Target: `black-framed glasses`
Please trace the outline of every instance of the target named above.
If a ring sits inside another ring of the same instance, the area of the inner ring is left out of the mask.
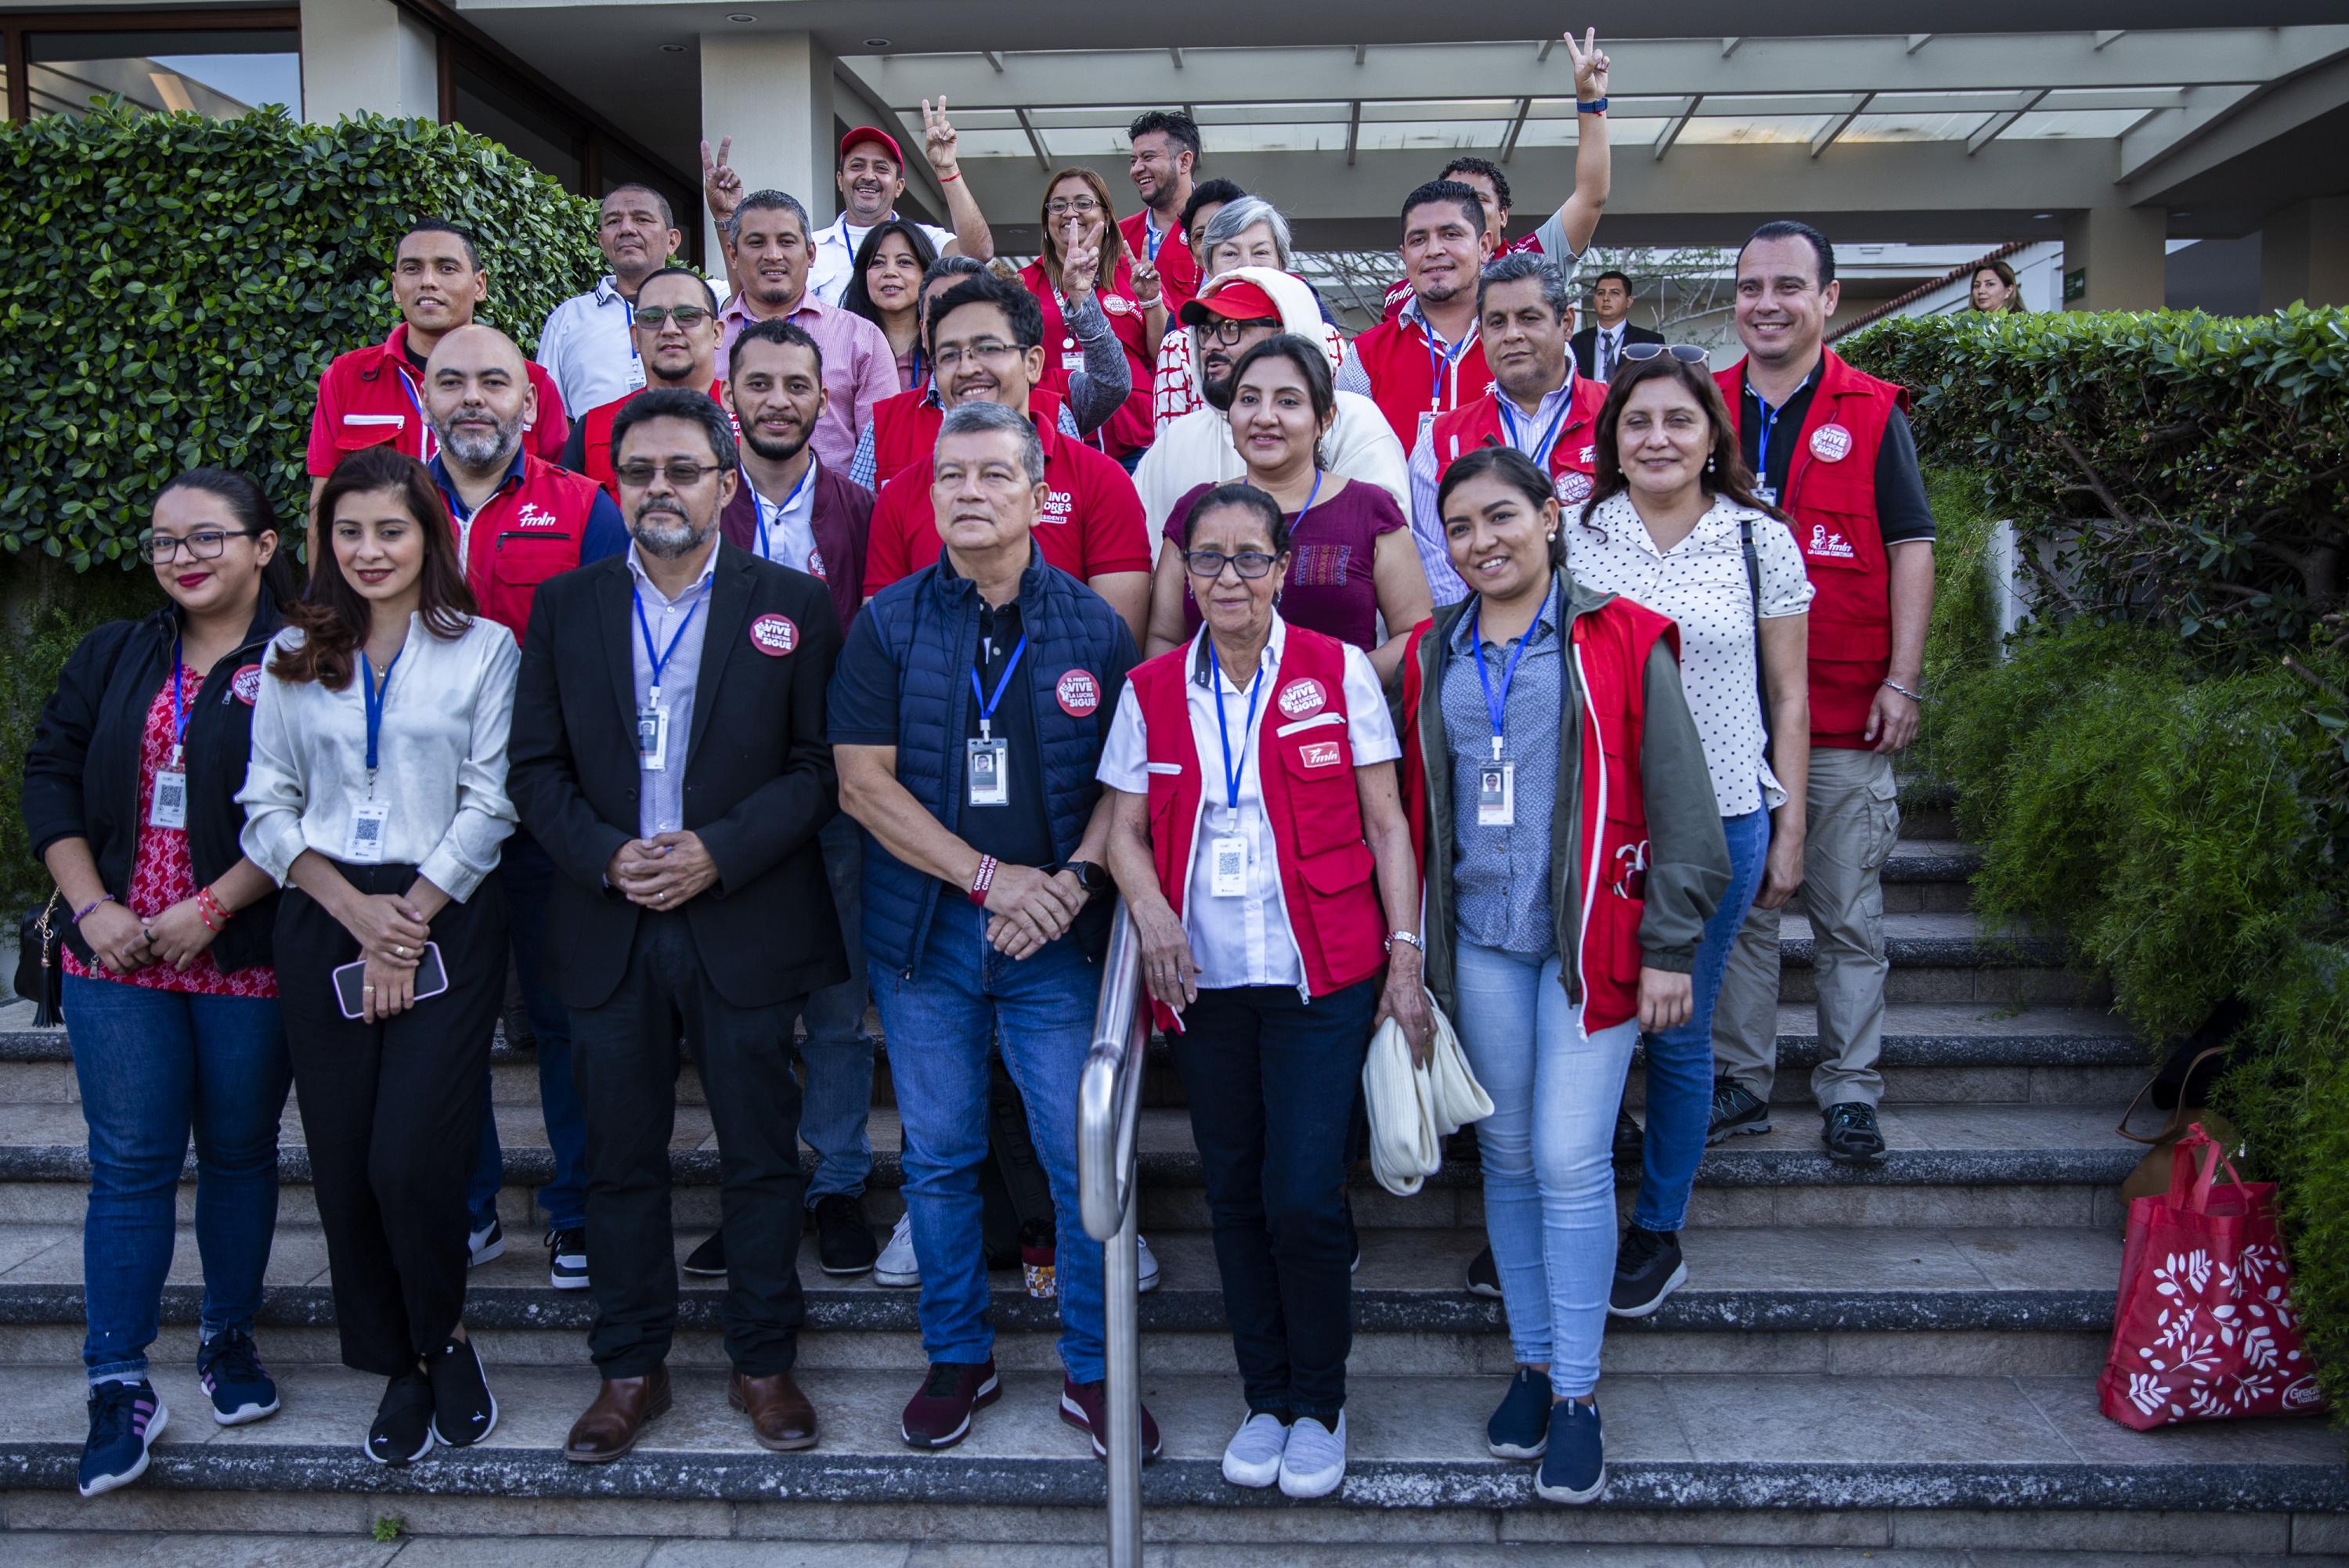
[[[657,477],[665,476],[672,487],[680,490],[689,489],[706,477],[720,472],[719,465],[697,463],[689,459],[678,459],[663,464],[639,459],[616,465],[615,473],[621,483],[638,489],[648,487]]]
[[[681,330],[690,331],[712,315],[707,308],[688,305],[678,307],[646,307],[636,310],[634,319],[637,325],[657,333],[667,325],[673,324]]]
[[[200,529],[184,536],[160,536],[149,532],[140,537],[138,547],[141,560],[150,564],[170,562],[183,552],[191,560],[212,560],[222,556],[229,539],[254,537],[252,530]]]
[[[1194,577],[1211,582],[1220,577],[1226,565],[1232,567],[1242,580],[1260,580],[1268,576],[1278,559],[1276,555],[1257,552],[1246,552],[1231,554],[1215,551],[1203,550],[1185,552],[1185,567]]]
[[[1236,346],[1247,332],[1261,328],[1278,330],[1283,324],[1276,318],[1257,318],[1247,320],[1216,317],[1198,327],[1202,339],[1224,346]]]
[[[1685,344],[1669,344],[1639,342],[1624,345],[1620,351],[1621,357],[1626,361],[1641,362],[1666,355],[1683,364],[1702,365],[1709,361],[1709,352],[1701,346]]]

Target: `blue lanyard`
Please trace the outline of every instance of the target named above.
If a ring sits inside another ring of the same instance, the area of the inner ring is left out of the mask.
[[[762,559],[772,559],[767,546],[768,523],[764,500],[750,480],[746,467],[738,464],[743,487],[752,497],[759,524],[754,540],[758,555]],[[812,457],[792,491],[774,511],[775,527],[780,528],[781,519],[795,504],[812,479],[816,463]]]
[[[1748,380],[1744,390],[1753,397],[1764,417],[1756,419],[1757,449],[1756,477],[1765,488],[1770,486],[1768,456],[1772,435],[1784,404],[1775,407],[1768,404]],[[1788,403],[1810,383],[1807,376],[1788,397]]]
[[[366,766],[371,778],[378,768],[378,746],[388,685],[400,654],[396,653],[386,667],[382,682],[377,684],[367,654],[362,650],[359,655],[363,681],[363,696],[367,731]]]
[[[1474,615],[1471,629],[1472,648],[1492,727],[1494,760],[1499,761],[1503,744],[1506,696],[1516,669],[1537,628],[1541,614],[1547,612],[1549,595],[1546,593],[1541,611],[1516,642],[1506,663],[1497,694],[1494,688],[1484,653],[1481,634],[1481,600]]]
[[[1264,674],[1263,663],[1260,657],[1256,676],[1250,686],[1248,709],[1238,761],[1235,764],[1225,717],[1220,670],[1211,635],[1208,642],[1212,689],[1214,693],[1227,791],[1227,808],[1236,812],[1248,746],[1253,735],[1254,719]]]
[[[1154,263],[1161,247],[1170,231],[1159,229],[1153,221],[1148,209],[1144,208],[1144,220],[1145,247],[1149,261]]]
[[[696,595],[669,640],[667,648],[656,653],[648,620],[643,607],[640,593],[632,588],[632,597],[651,672],[647,706],[657,705],[663,674],[667,663],[680,642],[703,598],[698,585]]]
[[[1431,409],[1442,408],[1445,372],[1453,369],[1465,352],[1476,340],[1476,330],[1472,326],[1458,343],[1446,349],[1439,349],[1434,328],[1423,320],[1423,327],[1431,365]]]
[[[633,304],[623,296],[621,300],[626,314],[626,336],[630,351],[632,362],[637,360],[639,356],[633,335],[634,315]]]
[[[1561,403],[1535,449],[1528,454],[1538,467],[1547,469],[1549,455],[1559,434],[1563,420],[1572,405],[1572,397],[1567,388],[1562,388]],[[1509,436],[1511,445],[1524,450],[1516,419],[1508,397],[1495,387],[1495,397]],[[1572,386],[1570,377],[1567,387]]]
[[[1027,645],[1028,638],[1025,631],[997,683],[991,698],[983,692],[977,666],[971,669],[970,677],[975,697],[979,703],[979,722],[982,742],[990,738],[991,717],[999,707]]]
[[[181,676],[182,665],[182,639],[175,637],[172,659],[173,744],[171,758],[173,769],[180,767],[182,754],[184,737],[191,711],[184,706]]]

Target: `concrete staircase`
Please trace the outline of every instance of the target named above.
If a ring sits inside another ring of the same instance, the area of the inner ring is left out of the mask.
[[[1684,1238],[1692,1281],[1651,1319],[1610,1327],[1600,1398],[1609,1434],[1610,1491],[1596,1508],[1560,1510],[1533,1498],[1526,1468],[1485,1456],[1481,1428],[1511,1363],[1499,1308],[1461,1289],[1483,1232],[1476,1171],[1449,1168],[1408,1201],[1359,1180],[1351,1470],[1340,1498],[1310,1506],[1226,1487],[1216,1460],[1241,1412],[1187,1119],[1170,1070],[1154,1072],[1142,1143],[1143,1222],[1165,1280],[1143,1304],[1145,1396],[1166,1434],[1166,1456],[1144,1475],[1154,1562],[1702,1563],[1803,1560],[1927,1563],[2314,1560],[2349,1552],[2349,1481],[2338,1439],[2319,1421],[2257,1422],[2133,1435],[2098,1415],[2095,1397],[2121,1249],[2117,1183],[2142,1153],[2111,1125],[2145,1073],[2145,1052],[2047,946],[1987,941],[1963,908],[1971,859],[1930,802],[1914,802],[1885,888],[1893,971],[1882,1167],[1853,1171],[1825,1160],[1805,1081],[1816,1053],[1806,924],[1788,920],[1778,1129],[1707,1155]],[[298,1117],[285,1118],[282,1213],[260,1339],[285,1405],[270,1421],[217,1430],[191,1373],[199,1284],[188,1185],[156,1376],[174,1417],[144,1481],[86,1504],[69,1485],[84,1428],[78,1356],[86,1138],[64,1037],[5,1025],[0,1028],[0,1561],[78,1563],[109,1539],[57,1532],[155,1531],[156,1562],[383,1562],[400,1549],[362,1540],[385,1517],[416,1534],[414,1563],[538,1561],[454,1538],[539,1534],[582,1537],[547,1563],[887,1563],[1097,1561],[1102,1471],[1056,1415],[1051,1312],[996,1275],[1004,1397],[958,1449],[918,1456],[901,1446],[895,1422],[922,1368],[914,1293],[826,1279],[808,1253],[801,1374],[825,1425],[822,1447],[802,1456],[762,1453],[723,1402],[717,1289],[688,1282],[675,1408],[631,1460],[604,1469],[565,1465],[556,1447],[595,1386],[583,1346],[590,1301],[548,1286],[528,1195],[548,1169],[531,1060],[498,1047],[495,1089],[507,1151],[507,1257],[475,1273],[469,1313],[503,1411],[491,1441],[398,1473],[367,1464],[357,1449],[381,1386],[336,1366],[333,1314]],[[680,1255],[715,1223],[717,1160],[697,1080],[687,1074],[674,1147]],[[885,1080],[874,1118],[875,1223],[895,1218],[898,1135]]]

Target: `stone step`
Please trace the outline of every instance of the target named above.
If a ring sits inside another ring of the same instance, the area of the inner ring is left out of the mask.
[[[2144,1152],[2111,1131],[2116,1109],[2109,1106],[1889,1106],[1880,1116],[1889,1156],[1875,1167],[1843,1167],[1827,1160],[1818,1140],[1818,1119],[1807,1107],[1785,1107],[1768,1133],[1733,1138],[1708,1152],[1698,1171],[1690,1225],[2091,1225],[2117,1222],[2116,1185]],[[0,1104],[0,1223],[79,1223],[88,1172],[85,1128],[78,1107],[61,1103]],[[1206,1229],[1205,1200],[1186,1110],[1145,1109],[1140,1130],[1143,1223],[1155,1229]],[[1475,1166],[1451,1163],[1430,1178],[1421,1194],[1392,1197],[1358,1170],[1350,1187],[1358,1224],[1423,1229],[1482,1224],[1481,1183]],[[706,1107],[678,1106],[671,1141],[677,1213],[681,1225],[715,1226],[719,1157]],[[501,1107],[506,1182],[499,1205],[509,1228],[532,1228],[531,1185],[550,1180],[553,1165],[535,1106]],[[301,1124],[290,1108],[281,1133],[281,1223],[316,1223]],[[901,1135],[895,1110],[876,1106],[868,1127],[874,1150],[874,1188],[886,1194],[901,1181]],[[192,1218],[192,1155],[178,1197],[182,1218]],[[895,1203],[884,1202],[874,1218],[895,1218]],[[1619,1188],[1619,1205],[1628,1212],[1630,1192]]]
[[[1886,913],[1961,913],[1970,908],[1970,880],[1980,865],[1980,851],[1953,839],[1929,839],[1904,835],[1894,846],[1881,874],[1883,906]],[[1789,909],[1798,912],[1805,908],[1803,891],[1798,889]]]
[[[2120,1259],[2118,1233],[2086,1229],[1821,1232],[1754,1228],[1686,1232],[1690,1282],[1649,1318],[1610,1322],[1605,1362],[1613,1373],[2094,1374],[2104,1358]],[[1465,1266],[1485,1241],[1481,1231],[1366,1230],[1352,1295],[1360,1363],[1389,1373],[1506,1375],[1511,1362],[1501,1307],[1464,1291]],[[536,1235],[509,1235],[506,1253],[470,1274],[466,1318],[489,1357],[505,1363],[573,1365],[595,1313],[591,1292],[552,1288]],[[78,1227],[0,1226],[0,1364],[74,1360],[83,1332],[82,1248]],[[799,1257],[810,1331],[802,1342],[802,1366],[920,1371],[918,1292],[823,1275],[810,1243]],[[1151,1236],[1163,1284],[1142,1300],[1144,1366],[1157,1372],[1234,1371],[1216,1264],[1208,1235],[1178,1230]],[[284,1227],[276,1234],[261,1320],[264,1352],[272,1364],[338,1360],[324,1240],[315,1228]],[[1015,1273],[995,1274],[992,1310],[1006,1366],[1051,1366],[1054,1305],[1028,1297]],[[719,1316],[724,1283],[681,1275],[679,1364],[723,1365]],[[166,1353],[181,1350],[200,1310],[202,1272],[191,1228],[181,1227],[163,1303]],[[676,1237],[679,1261],[704,1237],[690,1230]]]
[[[1616,1513],[1818,1510],[2146,1511],[2138,1529],[2105,1545],[2160,1544],[2145,1527],[2182,1516],[2336,1512],[2349,1508],[2340,1439],[2317,1419],[2227,1422],[2139,1435],[2103,1418],[2089,1377],[1623,1375],[1602,1382],[1611,1485],[1599,1505],[1569,1514],[1537,1507],[1528,1464],[1489,1459],[1482,1433],[1501,1378],[1362,1376],[1349,1382],[1350,1471],[1337,1500],[1306,1513],[1277,1496],[1237,1491],[1219,1479],[1217,1456],[1243,1408],[1235,1378],[1205,1373],[1146,1375],[1143,1391],[1164,1434],[1165,1455],[1144,1472],[1145,1501],[1158,1510],[1201,1508],[1252,1516],[1267,1536],[1311,1537],[1334,1516],[1374,1514],[1382,1533],[1480,1514],[1488,1532],[1509,1519],[1561,1537]],[[157,1365],[158,1385],[175,1408],[145,1482],[77,1515],[88,1524],[155,1516],[162,1494],[191,1491],[234,1492],[211,1516],[284,1528],[316,1496],[316,1529],[471,1500],[468,1512],[600,1532],[648,1527],[641,1508],[695,1501],[762,1505],[771,1533],[844,1502],[1017,1511],[1048,1540],[1097,1542],[1103,1475],[1083,1439],[1058,1419],[1057,1372],[1006,1371],[1002,1401],[978,1416],[968,1441],[941,1454],[908,1452],[895,1429],[916,1379],[906,1373],[808,1367],[801,1379],[818,1412],[823,1442],[805,1454],[771,1455],[753,1447],[742,1417],[727,1410],[718,1369],[678,1368],[676,1403],[629,1459],[601,1468],[566,1464],[557,1445],[595,1388],[592,1367],[490,1367],[502,1419],[486,1442],[399,1471],[370,1464],[358,1450],[382,1382],[336,1367],[286,1366],[281,1378],[282,1412],[266,1421],[222,1430],[205,1418],[189,1363]],[[0,1481],[19,1528],[16,1488],[67,1489],[85,1428],[80,1368],[70,1365],[0,1367]]]

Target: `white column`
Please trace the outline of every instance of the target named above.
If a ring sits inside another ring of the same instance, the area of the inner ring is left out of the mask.
[[[437,41],[429,29],[387,0],[300,0],[303,119],[315,123],[330,122],[361,110],[437,122],[440,109]]]
[[[702,133],[714,149],[722,138],[732,137],[731,165],[741,176],[745,192],[774,188],[793,196],[807,208],[812,225],[820,228],[835,215],[833,57],[808,34],[703,34],[700,38]],[[723,255],[713,224],[706,237],[710,256]]]

